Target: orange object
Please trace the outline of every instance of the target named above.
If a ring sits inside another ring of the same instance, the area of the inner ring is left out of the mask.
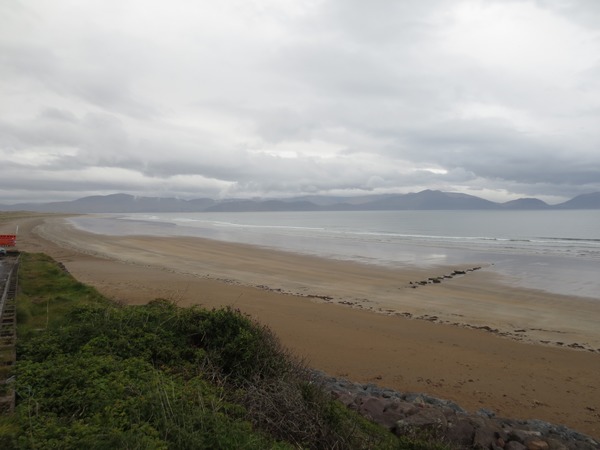
[[[16,245],[16,241],[17,235],[15,234],[4,234],[0,235],[0,247],[12,247]]]

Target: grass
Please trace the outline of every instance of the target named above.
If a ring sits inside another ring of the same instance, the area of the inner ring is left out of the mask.
[[[95,290],[76,281],[49,257],[39,254],[23,254],[20,272],[18,362],[15,371],[18,400],[15,415],[0,419],[0,448],[181,449],[440,449],[447,448],[432,441],[396,437],[386,430],[366,420],[337,402],[310,381],[306,367],[285,349],[271,331],[238,311],[230,309],[181,308],[166,300],[154,300],[143,306],[121,306],[106,300]]]
[[[17,304],[17,313],[18,335],[25,338],[35,331],[45,329],[62,320],[67,312],[75,306],[95,304],[107,305],[111,303],[95,289],[77,281],[51,258],[44,254],[23,253],[21,257],[21,267],[19,273],[19,285],[20,289]]]

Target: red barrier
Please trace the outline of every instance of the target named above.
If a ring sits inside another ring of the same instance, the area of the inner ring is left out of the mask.
[[[16,245],[16,241],[17,235],[15,234],[2,234],[4,235],[0,235],[0,247],[12,247]]]

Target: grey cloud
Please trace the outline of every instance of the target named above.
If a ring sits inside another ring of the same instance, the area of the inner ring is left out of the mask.
[[[597,29],[600,22],[600,4],[595,0],[536,0],[535,3],[541,8],[545,8],[556,12],[567,17],[572,20],[593,29]]]
[[[287,140],[308,140],[314,135],[313,131],[318,129],[322,126],[320,122],[317,118],[309,116],[304,112],[296,111],[290,108],[282,108],[284,107],[260,112],[255,112],[254,117],[256,121],[256,130],[267,142],[281,142]]]
[[[77,124],[77,117],[72,112],[51,107],[42,111],[39,115],[40,118],[45,119],[54,120],[60,122],[65,122],[73,124]]]
[[[0,75],[6,81],[10,81],[12,76],[23,77],[41,81],[50,78],[54,76],[57,59],[52,51],[41,45],[22,44],[20,45],[4,43],[0,42],[0,61],[2,68]]]
[[[77,154],[82,163],[89,162],[89,158],[102,158],[108,154],[123,154],[127,147],[127,135],[120,121],[113,116],[102,114],[88,114],[83,119],[79,119],[73,114],[67,111],[49,108],[43,111],[35,118],[16,124],[0,122],[0,128],[16,149],[26,149],[31,146],[52,148],[59,147],[70,147],[77,150]]]
[[[392,68],[388,65],[386,60],[377,57],[377,55],[363,49],[356,50],[339,45],[335,42],[329,45],[322,42],[316,42],[284,47],[276,63],[280,67],[287,69],[287,75],[291,75],[301,82],[308,83],[315,90],[317,95],[324,95],[331,96],[351,94],[357,100],[363,97],[381,97],[389,95],[397,95],[403,85],[398,83]]]
[[[413,150],[413,158],[420,158],[424,161],[436,161],[445,168],[452,169],[462,168],[484,179],[494,179],[520,183],[577,184],[590,184],[600,188],[600,172],[595,168],[600,167],[600,155],[587,154],[578,155],[572,151],[565,151],[552,142],[543,140],[539,141],[524,133],[501,124],[487,121],[463,121],[438,124],[435,128],[423,130],[419,133],[413,133],[409,144]]]
[[[404,192],[427,187],[458,191],[491,190],[509,196],[541,194],[560,197],[600,189],[598,145],[600,137],[594,126],[600,107],[598,63],[581,72],[563,73],[564,79],[534,71],[500,69],[444,47],[444,39],[458,23],[450,11],[456,4],[439,0],[361,2],[357,0],[325,0],[296,12],[274,2],[259,10],[249,4],[238,10],[226,2],[222,8],[178,2],[167,6],[151,2],[144,8],[145,21],[138,23],[136,8],[124,1],[113,21],[107,22],[111,7],[91,1],[90,11],[103,11],[98,17],[89,17],[86,8],[75,8],[74,16],[62,20],[52,8],[39,4],[0,6],[7,23],[0,36],[0,154],[7,160],[0,170],[0,192],[20,198],[29,185],[34,197],[44,185],[57,196],[69,189],[78,192],[150,191],[202,197],[203,190],[214,195],[282,195],[325,192]],[[582,34],[598,28],[592,19],[600,9],[595,2],[503,2],[488,0],[476,5],[536,5],[549,14],[557,14]],[[65,174],[78,173],[94,174],[86,181]],[[24,36],[13,31],[25,28],[31,31]],[[56,11],[66,7],[58,0]],[[538,32],[531,17],[532,32]],[[557,60],[569,55],[556,53]]]
[[[363,2],[359,0],[336,0],[325,3],[324,12],[328,26],[337,25],[337,30],[344,33],[344,36],[356,42],[380,45],[388,45],[395,42],[390,41],[390,36],[397,37],[411,41],[426,38],[434,29],[434,25],[431,21],[431,15],[444,4],[438,0],[409,0],[400,2],[392,0],[378,0],[370,2]]]
[[[85,54],[88,64],[78,64],[79,58],[62,55],[56,50],[40,44],[4,44],[0,41],[0,63],[4,69],[0,71],[0,79],[4,78],[7,83],[18,80],[29,80],[35,90],[40,85],[61,97],[80,99],[98,107],[136,117],[147,118],[157,114],[156,109],[146,102],[139,101],[133,91],[135,74],[141,72],[141,68],[134,65],[133,61],[138,48],[134,46],[127,52],[122,51],[122,43],[109,40],[94,46],[85,46],[77,41],[72,43],[75,52]]]

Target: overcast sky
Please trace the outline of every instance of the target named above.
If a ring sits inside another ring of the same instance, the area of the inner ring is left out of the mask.
[[[533,195],[553,203],[584,193],[600,191],[600,0],[370,0],[168,0],[0,0],[0,203],[65,200],[91,195],[123,192],[138,195],[190,198],[415,192],[426,188],[467,193],[498,201]]]

